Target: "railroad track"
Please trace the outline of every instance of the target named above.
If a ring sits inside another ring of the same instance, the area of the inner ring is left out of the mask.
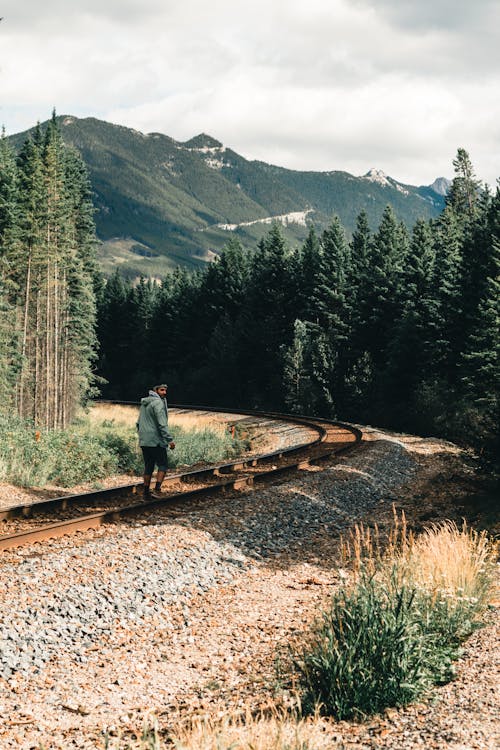
[[[285,472],[306,468],[312,464],[353,447],[361,441],[362,432],[353,426],[328,420],[284,415],[273,413],[172,405],[172,409],[201,413],[220,413],[237,416],[253,428],[280,424],[282,430],[304,427],[301,443],[269,452],[235,459],[227,462],[167,475],[163,483],[161,499],[139,500],[138,493],[141,483],[134,483],[97,491],[64,496],[23,505],[13,506],[0,511],[4,533],[0,537],[0,550],[5,550],[74,533],[97,528],[129,516],[148,513],[166,504],[175,505],[218,492],[233,490],[248,490],[257,482],[270,480]]]

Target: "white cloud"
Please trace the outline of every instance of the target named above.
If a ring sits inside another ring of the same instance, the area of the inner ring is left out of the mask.
[[[454,152],[460,145],[469,151],[479,177],[493,184],[500,173],[499,97],[500,75],[495,60],[499,31],[499,3],[481,0],[473,5],[466,0],[369,0],[242,0],[214,0],[210,4],[199,0],[85,0],[49,0],[45,2],[0,0],[0,89],[0,121],[13,133],[48,117],[54,105],[59,113],[98,117],[149,132],[157,130],[182,141],[205,130],[243,155],[294,168],[321,170],[342,169],[359,175],[375,165],[405,183],[425,184],[442,174],[451,176]]]

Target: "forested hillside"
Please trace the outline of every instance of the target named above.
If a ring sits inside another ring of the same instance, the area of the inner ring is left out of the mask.
[[[37,428],[59,428],[67,425],[84,397],[91,393],[94,381],[93,367],[97,345],[95,330],[96,315],[95,288],[98,278],[95,256],[95,232],[89,179],[79,153],[63,144],[57,123],[54,117],[43,131],[38,127],[22,145],[16,158],[5,136],[0,142],[0,416],[27,418]]]
[[[78,149],[89,170],[94,197],[97,234],[103,242],[99,249],[100,266],[108,276],[119,263],[123,274],[133,279],[141,275],[159,277],[179,265],[190,269],[204,267],[233,236],[246,249],[253,249],[268,230],[273,216],[282,224],[284,237],[291,244],[300,244],[305,240],[310,222],[322,231],[337,214],[349,234],[354,230],[357,216],[364,209],[371,227],[377,227],[387,204],[391,204],[398,218],[410,227],[420,218],[427,219],[438,215],[444,206],[443,194],[431,186],[419,188],[401,184],[376,172],[359,178],[341,171],[317,172],[294,171],[246,159],[208,135],[200,135],[182,144],[161,133],[144,134],[134,130],[95,119],[62,116],[57,118],[64,142]],[[19,148],[29,134],[23,133],[9,138],[15,147]]]
[[[234,239],[205,271],[190,275],[179,268],[160,284],[144,280],[134,286],[117,272],[108,281],[99,303],[100,374],[108,381],[103,394],[113,398],[137,399],[154,381],[168,381],[172,401],[255,407],[342,418],[424,434],[435,433],[473,446],[493,456],[496,446],[498,403],[500,192],[490,195],[476,180],[467,153],[461,148],[454,163],[456,173],[445,210],[433,221],[418,220],[410,233],[387,206],[376,231],[371,231],[366,212],[360,213],[350,242],[338,216],[321,232],[310,227],[306,241],[296,250],[286,242],[280,226],[275,224],[250,255]]]
[[[43,129],[37,128],[15,154],[5,136],[0,142],[0,387],[2,412],[28,418],[36,428],[60,428],[68,423],[99,381],[105,397],[137,400],[155,381],[168,380],[171,400],[239,407],[257,407],[342,418],[424,434],[435,433],[473,446],[486,457],[497,452],[499,309],[500,191],[492,195],[475,177],[467,152],[460,148],[454,162],[455,174],[444,210],[435,219],[418,219],[410,231],[388,204],[374,229],[365,210],[359,213],[351,236],[336,215],[326,227],[310,225],[303,243],[290,242],[278,222],[248,252],[233,234],[215,262],[194,273],[178,267],[161,281],[143,278],[136,284],[118,270],[104,283],[96,265],[91,187],[84,163],[76,149],[64,145],[56,117]],[[188,144],[186,148],[219,148],[205,137]]]

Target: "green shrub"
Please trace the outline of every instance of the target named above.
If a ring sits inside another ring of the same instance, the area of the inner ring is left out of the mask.
[[[62,486],[70,486],[74,484],[104,477],[117,471],[119,462],[116,456],[95,436],[83,433],[77,430],[52,431],[41,433],[36,440],[34,427],[28,422],[23,420],[10,419],[7,424],[0,424],[2,435],[0,439],[0,478],[22,486],[43,486],[50,482]]]
[[[198,463],[211,463],[218,462],[239,454],[240,447],[238,441],[233,440],[229,433],[219,434],[207,428],[188,432],[176,426],[175,433],[175,450],[168,452],[169,468],[180,466],[191,466]]]
[[[47,480],[61,486],[68,487],[79,483],[101,478],[117,472],[119,464],[118,457],[105,446],[98,437],[77,432],[60,431],[52,431],[41,437],[48,442],[51,459]]]
[[[97,429],[93,428],[96,436],[102,446],[116,458],[118,472],[137,474],[142,473],[142,462],[137,443],[136,431],[107,423],[102,425]]]
[[[312,713],[319,708],[322,713],[341,719],[357,718],[382,711],[386,706],[406,705],[432,685],[448,681],[453,675],[453,661],[458,656],[460,643],[477,627],[479,617],[485,608],[492,581],[495,550],[485,536],[465,529],[461,532],[451,523],[426,530],[419,538],[404,535],[397,546],[392,539],[389,555],[382,556],[368,533],[356,531],[353,581],[333,596],[329,607],[315,624],[301,646],[292,648],[292,663],[297,677],[302,706],[305,713]]]
[[[379,712],[387,706],[407,704],[431,684],[431,663],[435,661],[435,642],[420,626],[418,619],[419,602],[415,589],[400,588],[392,592],[372,578],[361,580],[353,591],[343,590],[333,598],[330,610],[324,613],[302,655],[294,660],[302,689],[302,706],[305,713],[312,713],[320,703],[322,712],[341,720]]]

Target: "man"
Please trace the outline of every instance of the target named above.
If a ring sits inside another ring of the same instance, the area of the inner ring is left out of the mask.
[[[161,497],[161,487],[167,468],[167,445],[173,450],[176,446],[168,429],[168,410],[166,398],[168,385],[162,384],[154,387],[149,393],[147,397],[141,399],[141,403],[137,425],[139,444],[142,450],[144,461],[144,485],[143,490],[144,500]],[[151,493],[150,486],[151,480],[155,465],[158,467],[156,478],[155,490]]]

